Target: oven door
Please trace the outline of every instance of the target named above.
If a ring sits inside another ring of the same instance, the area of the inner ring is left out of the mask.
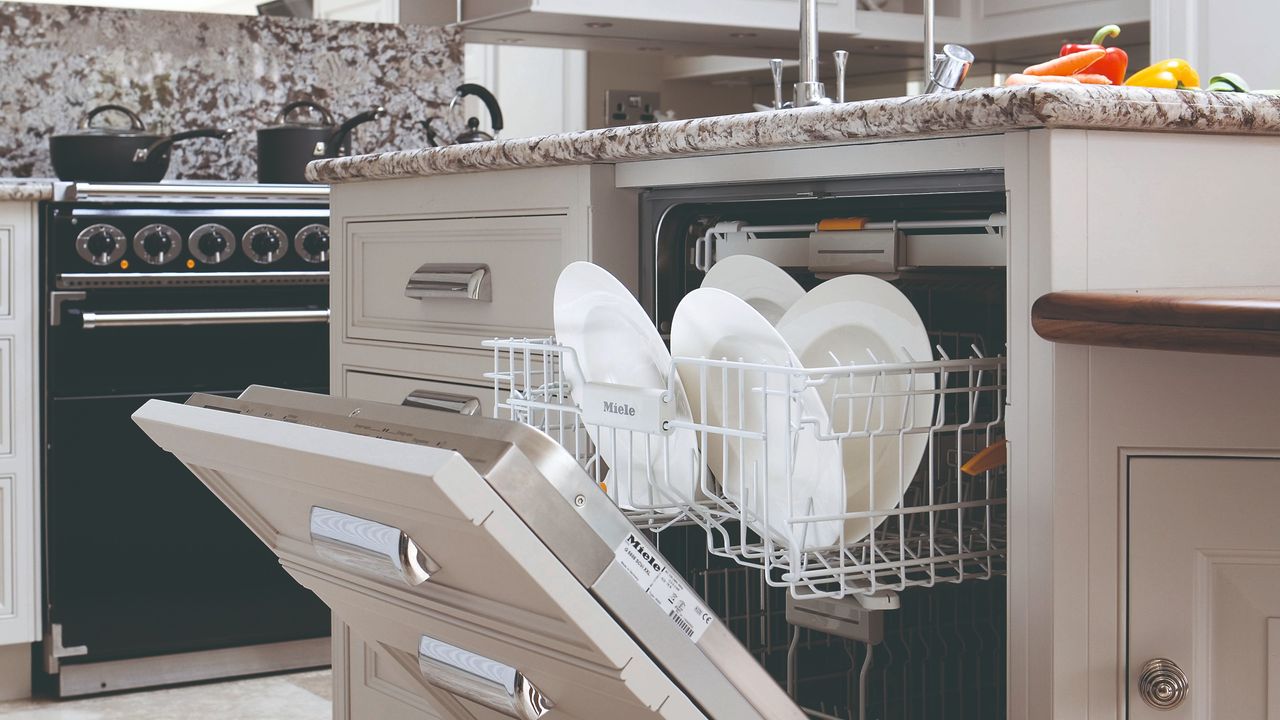
[[[321,393],[327,392],[327,331],[324,287],[290,293],[256,292],[230,308],[217,299],[227,294],[203,292],[204,300],[173,293],[163,300],[146,293],[115,292],[51,298],[46,336],[44,421],[45,565],[48,630],[57,626],[63,648],[87,647],[87,652],[47,661],[46,671],[62,673],[62,695],[123,689],[125,681],[109,675],[82,689],[67,679],[93,663],[323,637],[330,631],[327,607],[289,578],[269,551],[171,455],[154,446],[129,417],[151,398],[183,402],[195,390],[234,397],[251,383],[267,381]]]

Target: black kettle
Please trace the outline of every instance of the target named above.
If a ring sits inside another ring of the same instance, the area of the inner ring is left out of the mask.
[[[480,120],[474,116],[469,118],[466,123],[467,129],[455,137],[452,142],[442,142],[442,138],[432,126],[433,121],[441,120],[436,115],[418,123],[426,129],[428,142],[433,148],[453,144],[464,144],[484,142],[494,140],[496,136],[503,128],[503,116],[496,97],[484,87],[473,83],[467,83],[458,87],[455,96],[450,104],[451,111],[463,97],[474,95],[482,101],[490,115],[492,134],[480,130]]]

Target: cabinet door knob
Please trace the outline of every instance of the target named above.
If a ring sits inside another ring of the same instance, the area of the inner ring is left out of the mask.
[[[1139,678],[1139,692],[1143,700],[1151,707],[1158,710],[1171,710],[1177,708],[1184,701],[1189,689],[1189,679],[1174,661],[1164,658],[1158,658],[1147,661],[1142,668]]]

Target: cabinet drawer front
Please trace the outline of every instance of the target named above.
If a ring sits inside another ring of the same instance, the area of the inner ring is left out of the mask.
[[[349,398],[401,405],[408,399],[410,404],[421,406],[433,405],[442,409],[452,409],[472,401],[479,404],[479,415],[493,417],[494,397],[493,388],[458,384],[418,378],[361,371],[347,370],[344,376],[346,394]]]
[[[578,255],[569,246],[568,218],[563,215],[425,220],[394,222],[359,222],[348,225],[346,282],[348,290],[348,311],[345,332],[349,338],[419,344],[474,347],[482,340],[498,336],[551,334],[553,287],[563,265]],[[405,294],[413,275],[420,275],[412,298]]]

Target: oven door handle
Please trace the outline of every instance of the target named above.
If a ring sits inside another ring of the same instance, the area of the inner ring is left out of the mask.
[[[86,311],[81,313],[83,329],[215,325],[279,324],[290,323],[327,323],[330,315],[329,310],[299,309],[284,310],[182,311],[109,311],[102,312]]]

